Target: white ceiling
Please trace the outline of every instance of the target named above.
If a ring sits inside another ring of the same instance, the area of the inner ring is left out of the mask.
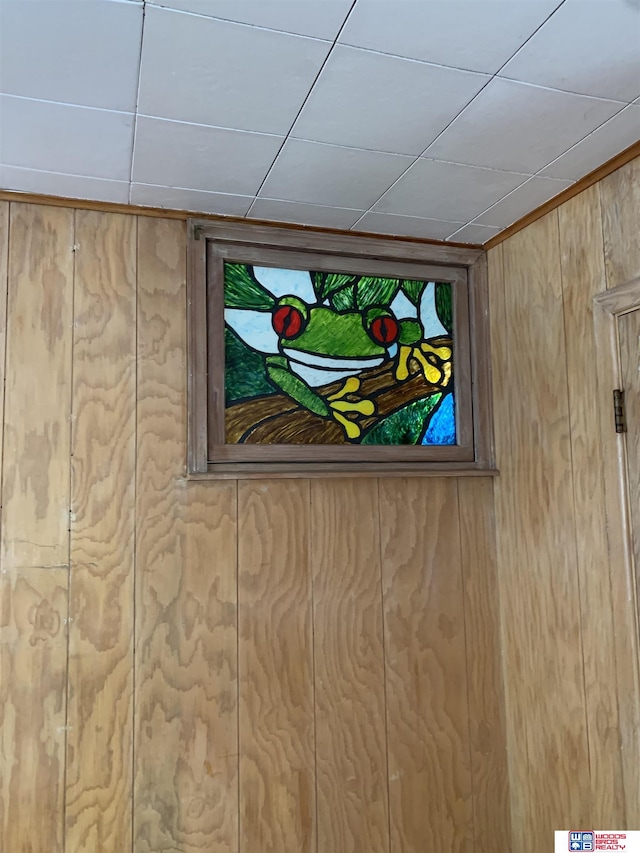
[[[0,187],[31,192],[465,242],[482,243],[640,138],[640,0],[255,0],[0,0]]]

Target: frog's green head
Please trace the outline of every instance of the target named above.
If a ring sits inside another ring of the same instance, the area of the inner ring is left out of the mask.
[[[383,356],[398,339],[400,332],[400,324],[391,311],[385,307],[370,307],[362,311],[351,311],[339,313],[326,306],[309,306],[295,296],[282,296],[272,310],[272,325],[278,336],[282,348],[338,358],[359,358],[365,356]]]

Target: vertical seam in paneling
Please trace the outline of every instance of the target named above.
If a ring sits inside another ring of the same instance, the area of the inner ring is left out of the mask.
[[[606,291],[610,288],[609,275],[609,268],[607,262],[607,255],[605,243],[605,237],[604,216],[605,207],[602,196],[602,181],[599,181],[597,185],[597,192],[599,208],[599,222],[602,235],[603,268],[604,270],[604,286]]]
[[[467,605],[465,579],[465,562],[462,541],[462,521],[460,507],[459,484],[459,478],[454,478],[456,494],[456,500],[458,523],[458,547],[462,592],[462,609],[465,655],[465,673],[467,709],[468,753],[472,820],[471,849],[475,853],[476,847],[476,807],[474,777],[474,766],[472,745],[471,716],[469,660],[469,648],[467,626]]]
[[[136,654],[137,624],[137,541],[138,475],[138,420],[139,408],[138,401],[139,373],[138,369],[139,357],[138,349],[139,341],[138,327],[139,293],[138,283],[139,275],[139,217],[135,216],[135,266],[134,335],[134,438],[133,501],[134,521],[133,526],[132,593],[132,625],[131,648],[132,671],[131,728],[131,821],[130,832],[132,853],[135,846],[135,795],[136,721],[136,673],[137,659]]]
[[[566,342],[567,336],[565,301],[564,270],[559,214],[557,209],[554,214],[556,231],[560,272],[561,298],[563,325],[563,343],[567,408],[567,421],[569,440],[569,458],[571,477],[571,488],[573,516],[573,539],[576,564],[576,575],[578,598],[579,645],[581,654],[583,690],[584,701],[583,706],[587,746],[587,756],[590,780],[593,785],[589,723],[587,688],[583,625],[580,559],[577,538],[577,515],[575,474],[573,454],[573,434],[571,416],[571,404],[572,398],[569,380],[569,372],[568,355]]]
[[[313,773],[314,783],[314,808],[315,812],[314,829],[315,843],[312,845],[318,853],[318,788],[317,781],[318,777],[317,766],[317,730],[316,697],[316,666],[315,643],[315,607],[314,584],[313,545],[313,539],[312,488],[311,480],[307,480],[308,498],[308,518],[307,539],[308,553],[307,562],[310,580],[311,598],[310,614],[311,618],[311,638],[312,672],[313,717],[314,763]]]
[[[3,360],[3,373],[2,408],[1,413],[3,429],[2,430],[2,440],[0,450],[0,535],[2,528],[3,489],[4,475],[5,420],[6,400],[6,379],[7,365],[9,314],[9,289],[10,281],[9,266],[11,231],[11,216],[13,204],[8,202],[7,206],[6,261],[5,292],[5,331],[4,350],[0,355]],[[1,548],[0,550],[0,560],[2,559]]]
[[[503,693],[507,763],[507,776],[509,795],[508,802],[511,838],[512,844],[517,823],[514,811],[516,806],[512,793],[512,756],[511,745],[514,739],[512,728],[512,708],[513,704],[510,690],[507,686],[509,682],[505,671],[506,657],[504,653],[507,643],[505,616],[502,608],[504,580],[504,574],[507,570],[502,561],[504,553],[504,519],[501,514],[499,523],[497,510],[495,528],[496,534],[497,581],[500,604],[500,672],[503,688]],[[502,308],[501,327],[505,348],[504,357],[508,360],[510,352],[510,338],[507,334],[507,315],[506,296],[507,292],[505,251],[514,238],[498,246],[493,251],[498,250],[500,272]],[[512,467],[514,458],[513,443],[513,429],[509,427],[503,452],[508,458],[508,464]],[[530,767],[528,730],[525,719],[524,731],[518,734],[522,734],[527,763]],[[497,489],[505,490],[504,481],[501,477],[500,483],[493,482],[494,509],[497,509]]]
[[[72,624],[71,595],[72,578],[71,563],[71,531],[72,509],[73,458],[74,422],[74,368],[76,319],[75,314],[75,300],[77,267],[76,258],[77,254],[76,231],[77,210],[73,209],[72,241],[72,256],[71,319],[70,372],[69,429],[69,459],[68,486],[67,537],[67,609],[66,632],[66,667],[65,690],[64,752],[62,827],[62,850],[66,851],[67,784],[68,762],[69,689],[70,657],[70,636]]]
[[[605,208],[602,195],[602,188],[603,180],[597,183],[598,224],[600,231],[600,244],[602,248],[602,259],[604,275],[604,290],[609,289],[608,269],[605,244],[604,212]],[[620,707],[620,687],[618,679],[618,644],[614,641],[612,645],[613,656],[615,663],[616,700],[615,700],[618,731],[617,735],[618,743],[622,741],[622,722],[623,714]],[[608,528],[606,532],[607,552],[609,556],[608,573],[610,603],[614,603],[614,594],[611,565],[610,550],[611,535]],[[625,819],[624,826],[626,826],[626,819],[628,807],[624,761],[621,761],[622,791],[623,796],[622,813]],[[604,472],[605,459],[603,454],[601,462],[603,469],[603,482],[602,486],[603,498],[606,505],[606,479]],[[615,616],[611,608],[611,636],[615,636]],[[616,322],[616,338],[619,325]],[[605,520],[608,513],[605,510]],[[619,340],[616,344],[619,348]]]
[[[391,851],[391,816],[390,793],[389,752],[388,719],[387,690],[385,616],[383,567],[381,534],[382,526],[380,502],[380,479],[376,477],[376,495],[379,563],[380,581],[381,625],[382,633],[382,659],[383,681],[385,750],[387,795],[388,850]]]
[[[508,841],[513,845],[514,824],[513,820],[511,796],[511,778],[509,770],[509,739],[507,713],[507,691],[504,667],[504,656],[503,651],[505,646],[503,610],[502,606],[503,600],[500,578],[500,559],[498,545],[498,529],[496,507],[496,478],[491,478],[491,497],[493,504],[493,530],[495,553],[495,590],[498,618],[498,659],[499,663],[498,670],[500,697],[500,705],[502,712],[503,736],[503,744],[505,757],[506,783],[506,816],[508,821],[507,834]]]
[[[240,599],[239,595],[240,551],[239,547],[240,535],[239,492],[239,485],[240,481],[235,479],[236,515],[236,669],[237,673],[236,684],[236,734],[237,756],[237,807],[238,811],[237,832],[237,851],[241,853],[241,825],[243,817],[241,795],[240,713],[240,682],[241,678],[240,665],[240,624],[239,619]]]

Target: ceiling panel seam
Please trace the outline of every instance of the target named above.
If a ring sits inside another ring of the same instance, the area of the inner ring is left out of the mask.
[[[290,137],[291,131],[308,100],[335,48],[340,34],[345,26],[356,4],[357,0],[353,0],[348,12],[340,28],[333,41],[332,46],[324,60],[310,87],[285,136],[285,137],[255,194],[254,203],[259,195],[261,190],[268,178],[285,144]],[[249,216],[253,207],[253,202],[245,216]]]
[[[136,96],[136,100],[132,139],[132,149],[131,153],[129,181],[128,196],[129,203],[131,203],[134,163],[136,148],[136,141],[139,111],[139,104],[142,69],[142,55],[144,36],[146,13],[146,0],[143,0],[141,33],[138,60]]]
[[[479,96],[494,79],[499,76],[500,72],[513,58],[557,12],[560,7],[564,4],[565,0],[561,0],[553,10],[528,37],[517,49],[512,55],[508,57],[492,76],[491,75],[485,84],[469,101],[446,126],[423,150],[407,168],[380,196],[367,210],[359,220],[352,226],[351,230],[355,229],[358,223],[367,213],[372,212],[375,205],[379,203],[385,196],[409,171],[415,164],[437,140],[462,114]],[[470,224],[477,217],[472,217],[466,224]]]

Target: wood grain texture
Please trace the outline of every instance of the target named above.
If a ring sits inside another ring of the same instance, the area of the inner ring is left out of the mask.
[[[9,853],[64,853],[63,820],[67,645],[66,631],[68,573],[66,569],[16,568],[2,570],[0,577],[0,728],[2,735],[0,746],[0,849]]]
[[[74,212],[67,210],[14,203],[11,207],[5,398],[2,543],[0,553],[4,566],[66,566],[68,562],[68,539],[72,312]]]
[[[512,850],[510,821],[504,695],[501,662],[500,602],[499,597],[496,556],[493,481],[487,478],[478,479],[459,478],[458,489],[466,651],[466,661],[469,709],[473,809],[474,853],[493,853]]]
[[[382,604],[377,496],[369,480],[320,480],[311,482],[312,538],[311,542],[314,600],[314,632],[318,853],[389,853],[389,841]]]
[[[507,694],[511,783],[515,789],[513,837],[514,849],[543,848],[555,827],[588,824],[591,812],[585,696],[570,441],[566,358],[557,215],[554,211],[503,245],[505,326],[493,330],[492,337],[505,336],[507,362],[495,402],[503,420],[495,438],[503,483],[497,494],[496,519],[499,532],[500,587],[503,633],[505,689]]]
[[[310,497],[308,481],[240,482],[238,498],[238,593],[240,804],[240,850],[244,853],[316,853],[316,836],[314,706],[311,575],[309,557]]]
[[[509,784],[509,806],[513,851],[517,851],[525,830],[521,827],[528,807],[528,788],[525,768],[528,762],[525,734],[528,709],[515,697],[509,688],[514,675],[511,667],[518,667],[520,663],[519,653],[510,655],[507,646],[507,620],[504,613],[506,592],[503,588],[511,582],[512,541],[509,529],[503,521],[510,511],[514,474],[514,455],[512,451],[512,438],[510,400],[507,388],[510,365],[508,354],[509,342],[507,334],[504,256],[504,243],[487,252],[490,306],[492,383],[494,412],[496,465],[501,473],[494,483],[494,507],[496,519],[496,566],[500,609],[503,689],[505,706],[505,731],[507,750],[507,773]]]
[[[391,846],[392,853],[423,853],[427,850],[466,853],[473,851],[473,841],[467,675],[465,661],[465,636],[457,484],[455,479],[433,480],[428,483],[401,479],[380,481],[380,529],[383,578]]]
[[[603,180],[599,186],[601,201],[607,288],[611,289],[640,276],[640,244],[638,240],[638,225],[640,221],[640,158],[637,158]]]
[[[475,245],[386,235],[349,232],[279,223],[237,220],[227,217],[219,217],[216,222],[212,218],[190,220],[191,227],[196,230],[199,238],[215,240],[223,252],[227,243],[241,244],[243,258],[245,253],[245,247],[259,247],[269,250],[282,247],[294,250],[327,252],[344,257],[344,262],[348,264],[351,258],[358,256],[375,257],[381,261],[388,259],[403,261],[465,266],[474,263],[481,254],[481,250]]]
[[[2,481],[2,456],[4,421],[5,366],[6,340],[7,279],[9,244],[9,218],[10,214],[9,203],[0,202],[0,414],[0,489]],[[1,513],[0,515],[0,531],[1,529]]]
[[[593,297],[603,289],[605,278],[600,198],[597,187],[592,187],[563,206],[558,212],[559,220],[567,370],[567,393],[570,417],[571,447],[580,600],[590,771],[594,796],[590,818],[594,826],[626,826],[624,785],[619,744],[618,687],[615,662],[615,645],[610,576],[606,570],[609,560],[602,450],[599,431],[597,375],[593,367],[597,359],[593,327]]]
[[[138,370],[136,540],[136,666],[134,821],[134,853],[226,853],[237,849],[236,530],[236,487],[234,483],[187,483],[183,476],[186,462],[186,352],[185,237],[182,223],[141,218],[138,222]]]
[[[66,820],[66,849],[81,852],[121,853],[131,845],[133,684],[133,593],[135,496],[136,334],[136,218],[78,210],[76,214],[76,264],[74,288],[74,312],[70,603]]]

